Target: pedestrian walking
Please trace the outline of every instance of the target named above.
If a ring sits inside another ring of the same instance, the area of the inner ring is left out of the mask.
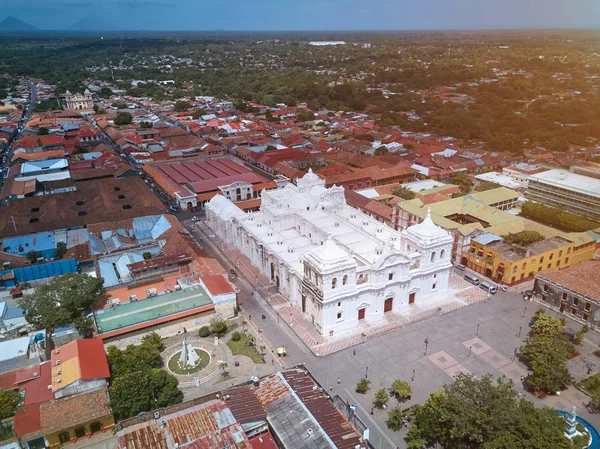
[[[341,380],[338,376],[337,383],[340,384],[341,384]]]
[[[374,415],[374,410],[375,409],[371,408],[370,413],[372,415]]]
[[[356,352],[354,348],[353,353],[353,355],[356,355]]]

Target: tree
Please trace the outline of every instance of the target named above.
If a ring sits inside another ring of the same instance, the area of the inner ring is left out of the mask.
[[[529,231],[525,230],[517,233],[510,233],[501,237],[507,242],[521,246],[528,246],[534,243],[545,240],[545,237],[537,231]]]
[[[142,121],[140,123],[140,128],[143,129],[149,129],[153,128],[153,124],[152,122]]]
[[[394,186],[391,190],[391,194],[400,198],[402,198],[406,200],[410,200],[415,198],[416,196],[415,192],[414,192],[408,188],[402,185],[398,185],[400,186]]]
[[[65,255],[67,250],[67,246],[65,242],[59,242],[58,244],[57,242],[57,247],[55,251],[54,256],[55,258],[60,259]]]
[[[374,403],[375,407],[382,409],[387,403],[389,400],[389,395],[386,389],[387,388],[380,388],[375,394],[375,398]]]
[[[184,394],[179,390],[177,378],[173,375],[159,368],[152,369],[127,372],[113,379],[112,384],[109,389],[111,399],[110,404],[117,420],[121,420],[135,416],[142,412],[150,411],[158,408],[171,406],[181,402]]]
[[[210,324],[213,331],[216,335],[220,337],[224,336],[227,332],[228,328],[228,326],[225,320],[221,318],[215,317],[210,320]]]
[[[189,110],[190,106],[188,102],[179,100],[175,103],[174,107],[174,111],[179,112],[185,112],[185,111]]]
[[[568,336],[564,334],[565,319],[555,318],[538,311],[537,318],[531,328],[530,334],[525,341],[525,345],[520,348],[521,353],[532,371],[526,378],[526,385],[534,391],[553,392],[559,391],[574,381],[568,370],[567,361],[575,349]]]
[[[17,406],[21,400],[17,391],[12,390],[8,391],[0,391],[0,420],[2,420],[11,417],[15,414]]]
[[[521,214],[525,217],[542,223],[547,225],[556,227],[566,232],[583,232],[597,228],[600,225],[579,215],[563,211],[543,204],[530,201],[526,201],[521,208]]]
[[[575,333],[574,338],[574,343],[578,345],[582,343],[585,336],[589,331],[589,327],[586,323],[580,330]]]
[[[474,188],[475,191],[480,192],[481,192],[494,189],[501,187],[499,184],[492,182],[482,182]]]
[[[209,336],[210,334],[210,330],[208,326],[202,326],[199,330],[199,336],[204,338]]]
[[[31,264],[34,264],[38,262],[38,259],[42,257],[42,253],[38,251],[32,250],[33,251],[29,251],[26,255],[27,260],[29,260]]]
[[[151,260],[152,258],[152,254],[149,252],[143,252],[143,254],[142,255],[144,260]]]
[[[74,150],[73,150],[72,154],[76,155],[77,154],[83,154],[88,153],[88,149],[85,147],[80,145],[76,145]]]
[[[368,391],[370,387],[371,381],[365,378],[362,378],[356,385],[356,392],[361,393],[359,394],[364,394]]]
[[[164,350],[164,345],[162,337],[157,333],[156,332],[152,332],[152,333],[144,335],[141,340],[143,345],[147,345],[153,347],[160,352]]]
[[[114,120],[114,124],[120,126],[127,125],[131,124],[132,120],[132,116],[130,113],[126,112],[119,112]]]
[[[401,380],[397,380],[392,383],[391,388],[394,390],[395,394],[399,400],[403,400],[406,398],[410,397],[412,393],[412,389],[409,383]]]
[[[108,346],[107,355],[112,378],[116,378],[130,372],[141,371],[146,371],[155,368],[161,368],[163,363],[159,348],[156,345],[154,338],[147,340],[143,340],[141,345],[129,345],[125,350],[120,350],[114,346]]]
[[[103,87],[97,92],[97,96],[101,98],[108,99],[113,95],[113,91],[109,88],[107,87]]]
[[[374,150],[374,155],[377,156],[381,156],[385,155],[389,153],[389,150],[383,145]]]
[[[102,292],[103,279],[94,278],[86,275],[74,273],[67,273],[44,285],[37,287],[33,295],[23,297],[19,301],[19,306],[26,311],[25,319],[37,329],[52,328],[64,325],[84,316],[91,308],[95,300]]]
[[[405,415],[401,412],[403,411],[398,407],[394,407],[388,414],[388,418],[387,423],[388,428],[396,432],[400,430],[405,419]]]
[[[38,135],[48,135],[49,133],[49,129],[44,127],[40,127],[38,130]]]
[[[221,371],[221,373],[223,377],[227,377],[229,373],[227,371],[228,365],[226,362],[222,361],[221,361],[218,366],[218,367]]]
[[[451,177],[451,183],[460,187],[461,192],[466,193],[470,192],[473,185],[473,181],[465,172],[459,171],[453,173]]]
[[[92,338],[94,329],[93,325],[93,321],[89,318],[85,317],[78,317],[73,320],[73,324],[79,333],[83,338]]]
[[[409,447],[418,448],[424,446],[431,447],[437,444],[448,448],[483,449],[505,449],[514,448],[543,449],[548,448],[567,449],[572,448],[570,441],[564,434],[564,420],[553,410],[548,408],[538,409],[530,402],[523,399],[519,400],[511,382],[505,382],[501,377],[494,382],[492,375],[487,374],[478,379],[472,375],[467,375],[460,373],[451,384],[444,385],[443,389],[432,393],[424,405],[416,407],[414,418],[408,433]]]

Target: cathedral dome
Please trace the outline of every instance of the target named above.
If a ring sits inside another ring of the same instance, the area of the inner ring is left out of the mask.
[[[407,237],[416,242],[428,245],[430,244],[445,243],[452,240],[448,232],[435,224],[431,218],[431,213],[430,208],[428,208],[427,215],[423,222],[412,226],[405,230],[404,233]]]
[[[357,266],[354,258],[349,255],[349,253],[340,246],[329,236],[328,236],[324,244],[312,249],[305,254],[305,258],[314,266],[322,271],[337,270],[341,268],[351,268]]]

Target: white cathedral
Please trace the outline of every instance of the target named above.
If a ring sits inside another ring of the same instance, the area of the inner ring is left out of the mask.
[[[207,221],[212,230],[227,242],[235,246],[257,266],[293,305],[302,311],[305,318],[311,321],[323,336],[332,336],[338,332],[357,328],[361,322],[375,323],[384,319],[387,314],[410,313],[412,308],[422,311],[437,300],[447,296],[450,271],[452,238],[447,232],[433,223],[429,215],[424,221],[401,232],[396,231],[346,204],[343,187],[325,188],[323,180],[310,171],[302,178],[297,180],[297,186],[290,183],[282,189],[263,191],[260,211],[246,214],[222,195],[215,196],[207,204]]]
[[[91,92],[87,88],[83,94],[76,93],[75,95],[72,94],[67,90],[65,94],[65,105],[67,110],[80,110],[89,111],[93,110],[93,101]]]

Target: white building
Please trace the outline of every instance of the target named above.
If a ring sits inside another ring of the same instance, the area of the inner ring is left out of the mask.
[[[220,194],[207,203],[207,217],[210,227],[226,241],[241,250],[264,275],[268,276],[293,306],[299,308],[322,335],[330,336],[339,331],[354,329],[362,322],[373,323],[383,320],[387,313],[408,313],[434,307],[434,302],[447,295],[451,264],[450,260],[452,239],[448,233],[434,224],[429,216],[423,222],[400,233],[347,205],[342,187],[324,188],[324,181],[310,171],[296,185],[289,184],[282,189],[263,191],[260,212],[245,213]]]
[[[76,93],[75,95],[72,94],[67,90],[65,94],[65,105],[67,110],[93,110],[93,101],[91,93],[87,88],[83,94]]]

